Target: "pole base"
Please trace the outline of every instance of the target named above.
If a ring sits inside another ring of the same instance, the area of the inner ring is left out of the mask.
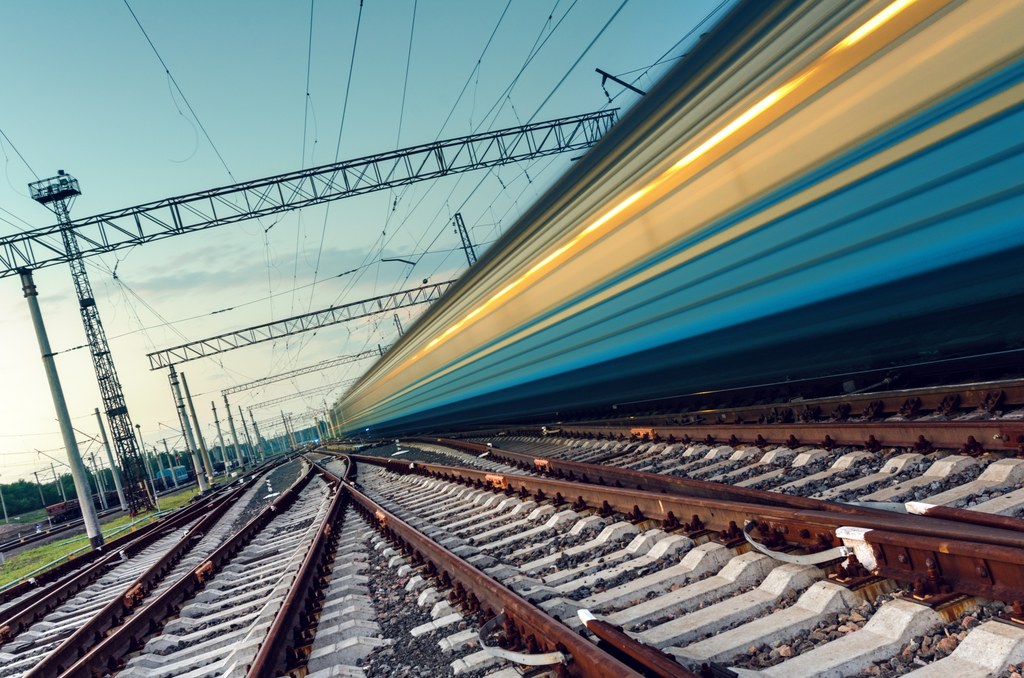
[[[104,544],[104,539],[102,535],[98,535],[94,537],[90,537],[89,541],[93,549],[97,549],[101,548]]]

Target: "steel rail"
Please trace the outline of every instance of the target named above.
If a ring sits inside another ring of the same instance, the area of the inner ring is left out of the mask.
[[[548,499],[557,505],[572,504],[576,507],[629,515],[635,520],[653,519],[668,523],[671,529],[685,528],[684,519],[698,530],[710,530],[741,535],[730,524],[741,527],[749,520],[785,521],[794,518],[808,520],[815,529],[832,531],[827,534],[802,534],[787,524],[782,531],[790,543],[816,549],[835,546],[834,529],[845,526],[890,530],[936,537],[960,538],[969,541],[1024,549],[1024,530],[1014,530],[995,525],[988,526],[959,522],[960,515],[921,515],[888,511],[851,504],[838,505],[820,500],[808,500],[810,505],[799,507],[751,502],[728,497],[724,491],[716,497],[694,496],[595,484],[579,480],[564,480],[541,475],[523,475],[351,454],[355,461],[383,467],[400,474],[414,473],[523,496],[532,496],[538,501]],[[844,508],[842,512],[827,510],[837,506]],[[1024,520],[1012,519],[1017,525],[1024,526]]]
[[[841,513],[857,513],[861,510],[847,504],[836,504],[808,498],[728,485],[676,476],[639,471],[611,466],[551,458],[507,450],[474,442],[441,438],[405,438],[409,443],[426,442],[438,444],[478,455],[487,452],[490,457],[521,469],[551,475],[559,479],[624,488],[634,488],[647,491],[713,499],[723,497],[743,502],[803,509],[826,510]]]
[[[80,517],[51,526],[38,533],[33,532],[25,536],[12,539],[0,544],[0,552],[7,553],[16,549],[25,548],[36,542],[55,537],[67,531],[84,527],[84,522]],[[119,507],[97,512],[97,517],[101,519],[122,513],[130,513],[126,511],[122,511]]]
[[[552,475],[560,479],[577,480],[622,488],[626,487],[685,496],[712,498],[726,497],[739,501],[766,505],[825,511],[849,515],[879,514],[876,509],[848,503],[838,503],[762,490],[738,487],[726,484],[597,464],[547,458],[516,452],[472,442],[439,438],[408,438],[410,442],[420,441],[440,444],[475,454],[487,452],[489,456],[521,469]],[[1024,531],[1024,522],[1016,518],[983,514],[977,512],[939,507],[921,508],[922,514],[985,526]]]
[[[858,538],[872,549],[866,554],[854,547],[861,565],[876,575],[913,584],[915,596],[922,597],[932,594],[969,594],[1012,603],[1018,608],[1024,601],[1024,549],[977,543],[954,538],[941,539],[881,529],[868,529],[845,541],[856,543]]]
[[[50,653],[44,657],[30,670],[24,674],[22,678],[39,678],[45,676],[59,675],[93,646],[102,640],[107,632],[121,623],[138,609],[147,594],[158,586],[177,564],[238,499],[262,477],[255,474],[245,483],[218,498],[196,525],[140,576],[125,586],[124,593],[109,602],[71,635],[66,638]]]
[[[122,624],[112,629],[105,638],[59,675],[69,678],[73,676],[91,678],[117,670],[127,654],[142,645],[146,637],[162,627],[165,620],[176,613],[182,603],[192,597],[202,589],[209,578],[236,555],[276,516],[293,504],[301,491],[311,480],[315,471],[310,468],[276,499],[221,545],[201,564],[186,574],[130,617]]]
[[[138,539],[146,538],[150,532],[158,531],[195,519],[193,514],[201,512],[218,495],[211,493],[186,506],[177,509],[142,527],[108,542],[100,549],[91,550],[33,577],[31,581],[25,581],[0,592],[0,602],[7,602],[22,595],[32,588],[41,587],[35,594],[21,599],[6,608],[0,617],[0,632],[7,623],[7,619],[23,608],[34,604],[39,597],[48,596],[58,588],[45,586],[60,579],[67,575],[77,577],[83,572],[80,568],[94,561],[106,562],[115,557],[120,558],[119,552]],[[271,459],[264,465],[253,470],[261,473],[269,470],[285,462],[286,458]]]
[[[580,619],[587,630],[605,644],[612,655],[624,655],[639,663],[654,675],[681,675],[677,672],[680,667],[675,660],[655,648],[644,646],[638,646],[638,642],[618,627],[605,621],[594,618],[586,619],[582,613]],[[697,677],[697,674],[687,671],[684,675]]]
[[[942,578],[945,571],[956,577],[965,570],[964,560],[970,560],[972,568],[983,567],[987,577],[955,581],[959,591],[1011,602],[1024,600],[1024,533],[951,521],[932,517],[851,507],[850,513],[802,509],[720,499],[676,495],[612,487],[545,477],[491,472],[349,454],[355,461],[384,467],[396,473],[423,475],[525,498],[532,496],[535,501],[549,500],[557,506],[570,506],[577,511],[594,510],[605,516],[624,514],[635,523],[650,519],[659,520],[666,531],[681,531],[695,538],[717,532],[717,539],[728,544],[743,538],[740,527],[753,520],[765,546],[775,549],[793,545],[812,553],[844,545],[836,531],[855,528],[903,535],[931,548],[929,558],[909,559],[905,553],[902,557],[893,543],[873,543],[877,562],[899,562],[906,566],[894,578],[922,587],[927,594],[939,594],[950,582]]]
[[[311,608],[326,584],[323,576],[333,556],[335,545],[340,534],[342,515],[348,496],[341,488],[342,478],[330,472],[303,455],[315,471],[322,475],[335,490],[325,520],[321,525],[280,608],[276,614],[265,639],[248,669],[247,676],[254,678],[272,678],[287,674],[289,660],[300,659],[300,643],[307,640],[297,637],[302,633],[301,620],[303,612]],[[303,661],[309,657],[302,656]]]
[[[70,571],[70,577],[52,586],[46,587],[14,603],[0,614],[0,642],[6,642],[13,638],[68,599],[102,576],[112,564],[120,563],[122,556],[130,557],[164,536],[168,532],[181,527],[208,510],[213,499],[211,495],[139,529],[134,533],[125,535],[108,543],[100,550],[93,550],[39,576],[53,582]]]
[[[834,422],[808,423],[750,424],[715,424],[669,425],[654,427],[614,426],[562,426],[562,432],[580,437],[629,438],[633,436],[659,436],[663,441],[671,436],[674,440],[736,445],[746,443],[762,446],[777,445],[793,448],[806,444],[819,445],[826,449],[842,446],[861,446],[874,450],[884,447],[897,447],[921,449],[962,449],[971,454],[979,454],[986,450],[1024,455],[1024,421],[998,420],[972,421]]]
[[[417,553],[427,564],[428,574],[434,574],[450,584],[458,596],[461,590],[471,612],[482,612],[488,619],[503,611],[508,622],[531,652],[548,651],[567,653],[572,657],[570,663],[565,667],[571,675],[593,678],[637,678],[644,675],[591,643],[484,573],[438,544],[347,483],[345,489],[371,523],[375,523],[394,541],[402,544],[405,549]],[[680,665],[677,672],[653,674],[688,678],[694,675]]]
[[[674,400],[627,403],[615,405],[616,417],[574,421],[565,425],[572,427],[590,425],[659,426],[678,424],[680,420],[725,423],[771,423],[781,417],[790,417],[784,421],[803,421],[808,423],[824,418],[855,418],[866,415],[873,418],[931,412],[949,413],[976,410],[990,412],[997,408],[1024,405],[1024,379],[1005,380],[938,386],[906,388],[893,390],[808,397],[797,400],[776,399],[765,404],[707,407],[708,403],[716,399],[753,400],[780,384],[745,389],[680,396]],[[643,411],[644,405],[648,409],[657,407],[668,412],[653,415]],[[806,387],[814,390],[813,382]]]

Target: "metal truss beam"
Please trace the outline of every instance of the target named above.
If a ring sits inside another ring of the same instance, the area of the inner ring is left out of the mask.
[[[243,384],[230,387],[221,391],[221,395],[231,395],[239,392],[256,388],[307,374],[319,372],[342,365],[382,356],[387,349],[383,348],[366,351],[356,354],[329,359],[310,365],[276,375],[274,375]]]
[[[440,298],[455,281],[451,280],[427,285],[411,289],[358,301],[235,331],[146,354],[152,370],[210,356],[251,345],[278,339],[360,318],[420,304],[433,302]]]
[[[330,385],[290,394],[266,401],[249,406],[248,409],[255,410],[273,406],[302,397],[308,397],[325,394],[344,386],[354,384],[359,379],[355,378],[346,380]]]
[[[67,233],[77,240],[79,255],[87,257],[178,235],[407,184],[483,168],[498,166],[560,153],[585,149],[596,143],[615,121],[616,110],[608,110],[455,138],[151,202],[74,221]],[[62,235],[60,224],[0,238],[0,278],[13,276],[21,269],[35,269],[66,262],[73,256],[52,237]]]

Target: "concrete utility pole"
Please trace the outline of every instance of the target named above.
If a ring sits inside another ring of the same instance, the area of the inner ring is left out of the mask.
[[[245,467],[244,458],[238,442],[238,438],[231,412],[227,395],[223,395],[224,399],[226,412],[235,454],[240,469],[244,471]]]
[[[102,485],[101,477],[97,468],[95,457],[95,453],[90,456],[93,468],[93,472],[96,480],[97,491],[100,499],[101,506],[104,511],[108,510],[109,506],[107,502],[104,489]]]
[[[45,510],[46,505],[46,501],[44,496],[42,486],[38,476],[38,472],[32,472],[35,478],[40,497],[41,503],[41,508]],[[47,521],[52,527],[52,521],[49,515],[47,515]]]
[[[96,453],[90,454],[90,459],[95,473],[97,477],[97,482],[101,492],[108,493],[107,483],[103,477],[102,472],[105,469],[103,465],[104,461],[101,456],[98,462],[96,459]]]
[[[168,463],[170,467],[171,479],[174,487],[178,489],[179,485],[176,475],[174,461],[174,456],[170,452],[168,447],[166,438],[161,440],[168,458]]]
[[[288,419],[287,415],[281,409],[281,413],[283,424],[285,429],[286,435],[287,440],[290,451],[296,447],[296,442],[291,430]]]
[[[259,458],[259,454],[253,443],[251,436],[250,436],[248,424],[244,416],[241,406],[237,406],[239,411],[240,419],[242,423],[244,433],[250,450],[251,460],[254,464],[258,461],[263,461]]]
[[[215,402],[211,400],[211,405],[221,453],[225,466],[225,470],[227,470],[229,461],[227,449],[225,446],[223,435],[218,416]]]
[[[154,505],[156,510],[160,511],[159,501],[154,479],[152,469],[149,462],[145,458],[145,448],[143,439],[141,435],[141,424],[134,424],[137,432],[140,454],[141,459],[145,468],[149,481]]]
[[[270,452],[266,449],[251,408],[248,411],[253,427],[255,437],[260,450],[261,457],[265,460]]]
[[[52,461],[50,464],[52,474],[54,478],[55,485],[56,485],[61,495],[63,501],[66,502],[67,498],[62,483],[55,470],[56,469]],[[91,497],[91,490],[90,495]]]
[[[196,413],[190,393],[185,373],[180,373],[181,380],[189,410],[198,440],[202,460],[209,480],[212,485],[214,481],[215,474]]]
[[[4,522],[7,523],[9,522],[5,501],[3,496],[2,487],[2,483],[0,483],[0,505],[2,505],[4,517]]]
[[[162,458],[157,448],[154,445],[152,448],[162,486],[164,490],[170,489],[168,486],[168,481],[165,474],[165,466]]]
[[[111,473],[122,511],[127,511],[129,507],[128,503],[124,490],[121,477],[120,470],[115,463],[107,435],[100,412],[99,408],[95,408],[95,415],[101,432],[101,436]]]
[[[193,460],[200,492],[206,492],[209,488],[209,483],[205,475],[205,470],[197,452],[197,448],[189,421],[185,410],[185,406],[176,370],[173,365],[169,365],[169,380],[182,424],[185,435],[185,441]]]
[[[24,295],[27,301],[40,350],[64,445],[67,452],[88,538],[93,548],[99,548],[104,542],[97,514],[91,501],[87,473],[75,439],[67,406],[55,364],[54,356],[49,343],[38,302],[38,295],[33,279],[31,271],[23,269],[20,273]]]

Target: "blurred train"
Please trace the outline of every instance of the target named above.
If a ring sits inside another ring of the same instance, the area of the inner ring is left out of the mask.
[[[738,3],[585,157],[581,158],[343,398],[334,414],[351,431],[370,436],[544,416],[551,422],[587,406],[1022,349],[1024,341],[1024,96],[1024,3],[1019,0],[752,0]]]

